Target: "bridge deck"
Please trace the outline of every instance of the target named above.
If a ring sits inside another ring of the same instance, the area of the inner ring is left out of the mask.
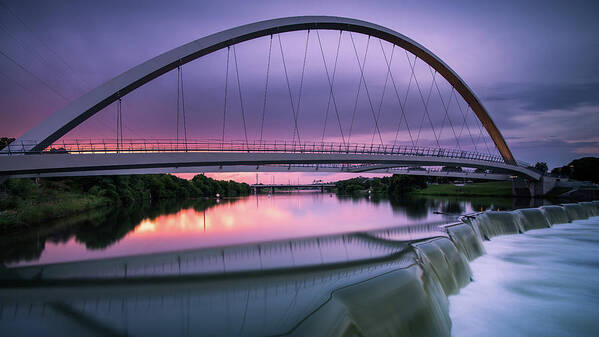
[[[352,172],[381,171],[404,166],[444,166],[489,169],[500,176],[489,176],[490,179],[509,179],[511,174],[534,180],[541,179],[539,173],[522,165],[506,164],[500,156],[451,149],[365,144],[317,143],[242,143],[238,142],[218,143],[201,142],[195,143],[145,143],[136,141],[118,145],[98,142],[80,143],[63,143],[64,147],[58,148],[52,147],[48,150],[34,154],[23,155],[24,151],[18,151],[18,144],[11,145],[0,158],[0,176],[24,177],[29,176],[51,176],[121,174],[178,172],[182,169],[197,172],[219,171],[228,166],[234,171],[250,171],[248,167],[254,167],[253,172],[260,171],[267,166],[276,166],[266,170],[275,171],[307,171],[299,168],[309,164],[316,172],[323,165],[321,172],[326,172],[329,165],[342,165],[333,168],[333,172]],[[469,176],[463,172],[435,172],[412,170],[404,174],[426,175]]]

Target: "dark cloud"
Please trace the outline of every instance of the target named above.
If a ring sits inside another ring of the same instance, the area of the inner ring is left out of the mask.
[[[599,105],[599,82],[592,82],[588,83],[575,84],[567,83],[549,83],[545,84],[535,83],[506,83],[495,86],[492,93],[483,97],[486,101],[501,101],[512,100],[520,103],[522,109],[533,111],[559,110],[566,110],[575,109],[584,106],[588,106]]]

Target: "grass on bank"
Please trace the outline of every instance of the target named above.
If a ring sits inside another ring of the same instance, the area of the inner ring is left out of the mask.
[[[504,181],[500,182],[488,182],[472,183],[461,186],[457,186],[453,184],[449,184],[429,185],[423,189],[413,191],[412,194],[425,195],[456,196],[482,196],[505,197],[512,197],[512,183],[508,181]]]
[[[65,217],[85,211],[112,204],[112,202],[107,198],[89,194],[70,192],[63,192],[49,195],[45,198],[44,197],[19,200],[17,207],[6,209],[0,212],[0,232],[10,232],[14,230],[44,221],[48,221]]]
[[[72,215],[103,206],[131,205],[142,200],[182,199],[219,196],[226,197],[250,194],[251,189],[248,184],[231,181],[221,181],[200,175],[196,175],[191,181],[167,174],[157,175],[109,176],[87,177],[25,179],[10,179],[0,186],[0,233],[13,231]]]

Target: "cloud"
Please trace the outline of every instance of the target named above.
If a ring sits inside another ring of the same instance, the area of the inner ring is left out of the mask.
[[[483,99],[491,101],[503,101],[508,100],[520,102],[522,109],[533,111],[555,110],[560,109],[564,110],[573,109],[584,106],[595,105],[599,104],[599,82],[589,82],[576,84],[568,83],[504,83],[496,85],[492,90],[493,94],[488,95]]]

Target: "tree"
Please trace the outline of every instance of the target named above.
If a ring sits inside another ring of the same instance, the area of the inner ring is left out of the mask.
[[[15,140],[15,138],[1,137],[0,140],[0,150],[1,150],[5,147],[11,143]]]
[[[547,163],[545,162],[537,162],[534,167],[535,169],[544,173],[547,173],[548,169]]]
[[[552,174],[563,176],[582,181],[591,181],[595,183],[599,183],[599,158],[593,157],[586,157],[574,160],[567,165],[560,168],[556,168],[551,171]]]

